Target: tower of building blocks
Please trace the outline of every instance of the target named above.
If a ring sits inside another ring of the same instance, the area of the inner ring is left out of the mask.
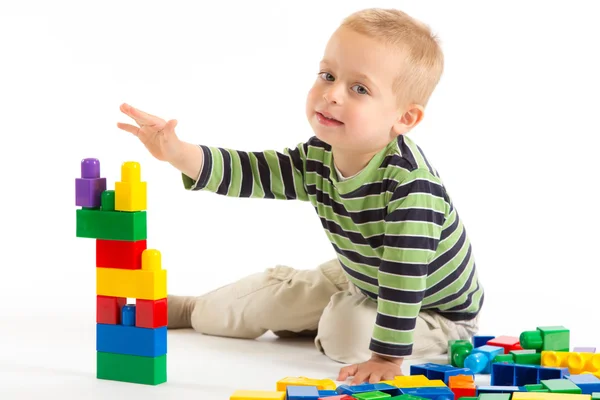
[[[167,275],[161,264],[161,255],[158,250],[147,248],[146,182],[142,182],[140,166],[138,162],[124,162],[121,168],[121,181],[115,183],[115,190],[107,190],[106,179],[100,176],[100,161],[91,157],[81,161],[81,177],[76,179],[76,206],[82,207],[76,210],[76,237],[91,238],[96,240],[96,326],[97,378],[124,382],[157,385],[167,381]]]

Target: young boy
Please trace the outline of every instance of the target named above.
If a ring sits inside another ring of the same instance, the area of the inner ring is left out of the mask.
[[[312,270],[296,270],[281,264],[200,296],[168,296],[169,328],[191,327],[204,334],[255,339],[270,330],[280,337],[313,335],[316,347],[333,360],[350,364],[340,370],[338,381],[354,377],[351,383],[378,382],[400,375],[403,358],[445,354],[449,339],[468,339],[477,332],[479,313],[484,299],[468,235],[438,173],[418,146],[405,135],[422,121],[425,106],[443,71],[443,53],[428,28],[401,11],[369,8],[348,16],[329,39],[316,80],[307,97],[306,114],[315,136],[293,148],[278,151],[248,152],[183,143],[175,134],[176,120],[167,121],[123,104],[120,109],[140,126],[118,123],[118,127],[137,136],[156,159],[167,161],[181,172],[186,190],[204,190],[227,196],[308,201],[313,205],[338,256]]]

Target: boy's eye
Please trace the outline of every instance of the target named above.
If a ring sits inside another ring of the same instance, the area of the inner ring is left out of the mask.
[[[359,94],[368,94],[368,91],[363,87],[365,86],[359,85],[355,85],[352,87],[354,91],[355,91]],[[355,90],[354,89],[354,88],[359,88]]]
[[[320,73],[321,78],[326,80],[333,81],[334,79],[334,78],[330,73],[326,72],[321,72],[323,73]]]

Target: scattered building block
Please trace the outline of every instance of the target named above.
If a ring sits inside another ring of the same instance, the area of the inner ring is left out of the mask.
[[[426,376],[429,380],[441,380],[447,385],[450,376],[457,375],[473,375],[473,371],[467,368],[461,368],[455,367],[451,365],[447,365],[431,363],[425,363],[423,364],[416,364],[410,366],[410,375],[422,375]]]
[[[516,364],[537,365],[541,365],[541,353],[534,350],[514,350],[509,353],[513,356],[513,359]]]
[[[449,377],[449,385],[450,390],[454,393],[455,399],[459,399],[465,397],[477,397],[477,387],[474,381],[473,376],[467,375],[457,375]]]
[[[402,394],[406,394],[432,400],[454,400],[454,393],[447,387],[427,387],[423,388],[412,388],[400,389],[402,392]]]
[[[596,352],[596,347],[574,347],[572,351],[573,352],[594,353]]]
[[[551,380],[541,380],[540,383],[552,393],[560,393],[581,394],[581,389],[574,383],[568,379],[553,379]]]
[[[477,348],[474,348],[464,362],[465,367],[467,368],[475,374],[491,374],[491,366],[494,359],[497,355],[502,354],[504,349],[502,347],[487,345],[485,345]]]
[[[431,380],[424,375],[409,375],[407,376],[396,376],[393,381],[382,381],[382,383],[387,383],[393,386],[400,388],[429,387],[434,387],[447,386],[444,381],[439,379]]]
[[[465,358],[473,351],[473,346],[471,342],[467,340],[450,340],[448,344],[448,363],[454,367],[463,368]]]
[[[542,366],[512,364],[498,363],[492,364],[491,381],[491,386],[523,386],[533,384],[540,384],[541,380],[556,379],[561,379],[568,375],[568,368],[540,367]]]
[[[512,395],[512,400],[591,400],[591,395],[575,394],[549,393],[538,392],[514,392]]]
[[[473,348],[474,347],[475,348],[480,347],[485,345],[491,340],[495,338],[495,336],[485,335],[476,335],[472,337]]]
[[[488,341],[487,345],[499,347],[503,347],[503,354],[507,354],[514,350],[523,350],[519,342],[519,338],[511,336],[500,336]]]
[[[580,388],[582,394],[591,394],[596,392],[600,392],[600,379],[594,375],[590,374],[582,374],[578,375],[570,375],[565,377],[572,382]]]
[[[315,386],[298,386],[288,385],[286,388],[286,400],[318,400],[319,395],[318,390]]]
[[[248,390],[237,390],[230,396],[230,400],[286,400],[286,392],[270,391]]]
[[[374,383],[376,384],[362,383],[364,384],[352,385],[346,385],[346,384],[338,386],[336,390],[340,394],[344,394],[354,396],[359,393],[372,392],[380,392],[385,393],[391,396],[397,396],[402,394],[403,390],[391,385],[383,383]]]
[[[542,351],[541,356],[541,365],[545,366],[560,367],[567,367],[570,373],[575,375],[584,373],[585,372],[590,372],[594,373],[600,371],[600,354],[594,353],[579,353],[571,352],[549,351]]]
[[[521,391],[527,390],[523,387],[515,386],[490,386],[482,385],[477,387],[477,397],[483,394],[492,393],[511,393]]]
[[[146,357],[131,355],[102,352],[97,352],[97,370],[96,375],[98,379],[101,379],[131,383],[154,385],[162,384],[167,381],[167,375],[166,354],[156,357]]]
[[[570,345],[570,331],[566,328],[562,326],[542,326],[544,327],[539,327],[534,331],[525,331],[520,334],[520,343],[523,349],[533,349],[539,352],[544,351],[569,351]]]
[[[330,379],[314,379],[306,377],[286,377],[276,382],[276,391],[285,391],[287,386],[315,386],[319,390],[336,390],[336,385],[334,381]]]

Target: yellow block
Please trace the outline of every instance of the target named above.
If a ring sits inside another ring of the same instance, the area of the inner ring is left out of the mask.
[[[578,352],[542,351],[541,358],[541,366],[568,368],[570,374],[581,374],[585,372],[595,372],[600,371],[600,353]]]
[[[237,390],[231,395],[230,400],[284,400],[287,392],[273,391],[267,391],[245,390]]]
[[[435,387],[448,386],[441,380],[429,380],[426,376],[422,375],[411,375],[407,376],[396,376],[391,384],[399,388],[407,388],[430,387]]]
[[[145,249],[142,254],[142,269],[133,270],[113,268],[96,268],[96,295],[152,300],[167,298],[167,271],[161,268],[161,256],[159,251],[154,249]]]
[[[140,163],[131,161],[123,163],[121,170],[121,181],[115,182],[115,211],[127,211],[129,212],[142,211],[147,209],[147,183],[141,181],[141,172]]]
[[[512,396],[512,400],[591,400],[591,395],[581,394],[550,393],[538,392],[513,392]]]
[[[316,386],[318,390],[336,390],[337,387],[334,381],[330,379],[315,379],[304,377],[287,377],[278,381],[276,385],[276,391],[286,391],[287,386]]]

